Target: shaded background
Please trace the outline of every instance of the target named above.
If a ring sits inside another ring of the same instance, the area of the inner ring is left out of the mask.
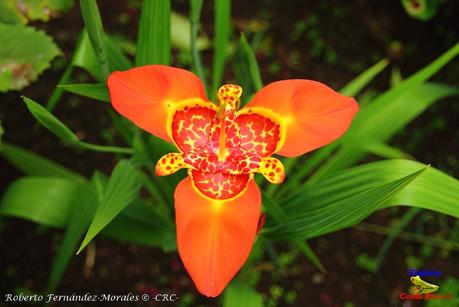
[[[264,83],[281,79],[304,78],[318,80],[338,89],[381,58],[389,57],[391,66],[373,82],[367,94],[384,90],[390,86],[391,69],[399,69],[404,78],[427,64],[459,40],[459,2],[450,0],[443,3],[435,17],[427,23],[408,17],[399,1],[274,1],[265,0],[251,2],[233,1],[233,35],[237,40],[239,32],[244,31],[253,42]],[[311,240],[311,245],[327,269],[328,274],[320,274],[301,252],[289,251],[282,244],[278,244],[279,259],[276,263],[268,257],[258,264],[254,273],[262,276],[257,288],[267,306],[400,306],[399,294],[408,290],[407,268],[416,267],[440,270],[444,277],[451,276],[459,278],[458,253],[459,224],[455,219],[426,211],[417,215],[404,231],[426,236],[418,238],[409,235],[396,240],[385,256],[378,274],[369,273],[367,268],[385,240],[388,227],[407,210],[403,208],[390,208],[372,215],[364,224]],[[166,292],[179,294],[179,305],[216,305],[218,300],[205,299],[196,292],[176,253],[167,254],[148,248],[97,237],[94,244],[80,255],[74,257],[59,287],[59,293],[93,293]],[[43,290],[62,232],[14,218],[0,219],[0,288],[3,293],[26,292],[36,293]],[[390,143],[411,154],[418,161],[428,163],[455,177],[459,177],[459,102],[454,98],[437,103],[409,125]],[[6,132],[4,140],[31,149],[87,176],[96,168],[109,172],[116,162],[111,155],[71,149],[36,124],[16,92],[0,95],[0,119]],[[70,59],[79,33],[83,25],[78,4],[70,12],[47,23],[32,22],[52,36],[64,53],[38,80],[20,93],[37,101],[46,101]],[[54,113],[86,142],[103,143],[114,131],[103,104],[65,93]],[[141,1],[104,1],[98,2],[106,31],[135,41]],[[434,80],[458,86],[459,60],[455,59],[433,78]],[[21,174],[2,159],[0,165],[0,192],[4,191],[9,183]],[[209,37],[213,36],[213,8],[208,1],[202,11],[202,29]],[[174,1],[172,9],[188,16],[188,1]],[[174,65],[185,66],[188,60],[177,50],[173,59]],[[224,79],[226,83],[233,82],[232,65],[228,63]],[[202,52],[204,65],[212,62],[212,49]],[[82,82],[90,80],[82,70],[75,79]],[[419,307],[425,302],[411,302]],[[459,296],[459,280],[455,290]],[[385,226],[376,229],[373,224]]]

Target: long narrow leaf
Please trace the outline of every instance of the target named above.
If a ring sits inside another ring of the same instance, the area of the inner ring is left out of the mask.
[[[74,199],[73,208],[62,243],[57,254],[54,259],[49,277],[47,288],[47,293],[53,293],[56,289],[68,265],[77,248],[79,243],[93,216],[98,204],[98,193],[94,181],[93,181],[81,187],[78,199]]]
[[[34,101],[26,97],[22,97],[32,115],[45,127],[51,132],[60,138],[67,143],[78,147],[91,150],[100,152],[104,152],[124,154],[130,154],[133,152],[131,148],[125,148],[113,146],[108,146],[92,144],[80,141],[76,135],[52,114],[48,111],[42,106]]]
[[[289,175],[288,182],[281,192],[287,192],[289,191],[288,187],[295,187],[315,168],[328,158],[339,146],[339,142],[335,142],[317,150],[305,158],[307,159],[303,162],[302,161],[301,167]],[[378,62],[364,71],[342,88],[340,91],[343,95],[352,96],[358,95],[361,91],[366,86],[385,69],[389,63],[387,59],[383,59]],[[292,170],[302,159],[300,158],[287,158],[283,160],[288,171]],[[271,185],[268,191],[273,195],[279,186]],[[278,193],[277,196],[282,197],[285,193]]]
[[[85,182],[86,180],[83,176],[65,167],[25,149],[3,142],[0,146],[0,155],[1,155],[16,167],[24,173],[28,175],[51,177],[56,177],[70,180],[78,182]]]
[[[230,35],[230,31],[231,27],[230,23],[231,9],[231,0],[216,0],[214,3],[214,13],[215,11],[214,20],[215,29],[214,46],[214,57],[213,64],[212,83],[211,96],[215,94],[221,82],[224,70],[227,55],[226,53]]]
[[[191,49],[192,67],[193,71],[197,74],[205,86],[206,87],[205,77],[200,55],[198,47],[198,43],[200,24],[200,18],[203,0],[190,0],[190,21],[191,25],[190,27]]]
[[[320,182],[304,187],[289,197],[285,198],[281,204],[290,218],[301,216],[307,216],[311,218],[323,210],[332,210],[346,214],[346,212],[340,212],[345,208],[336,204],[379,186],[415,172],[425,166],[421,163],[409,160],[400,160],[396,159],[371,163],[345,170],[323,178]],[[413,182],[383,204],[384,207],[400,205],[404,205],[428,209],[459,218],[459,181],[436,169],[430,167]]]
[[[108,77],[109,73],[108,58],[106,48],[103,39],[103,28],[101,19],[98,7],[96,1],[92,0],[80,0],[80,4],[82,15],[89,37],[92,46],[101,68],[102,74],[104,80]]]
[[[434,103],[444,98],[459,94],[459,88],[439,84],[429,83],[414,85],[392,100],[378,99],[359,112],[351,129],[348,133],[346,137],[341,140],[343,145],[337,153],[323,165],[317,173],[309,180],[309,184],[316,181],[325,175],[344,168],[353,164],[359,160],[365,155],[365,151],[352,145],[352,141],[353,133],[360,135],[366,135],[379,140],[384,141],[388,140],[421,113]],[[352,139],[347,145],[346,138]],[[393,96],[385,96],[391,98]]]
[[[140,187],[140,183],[138,171],[127,161],[123,160],[117,164],[111,176],[106,188],[103,199],[96,212],[84,239],[78,251],[78,253],[106,226],[127,206],[137,197]]]
[[[388,59],[382,59],[359,75],[340,90],[340,93],[347,96],[355,96],[366,86],[378,75],[386,68],[389,63]]]
[[[337,200],[332,203],[329,202],[319,208],[315,206],[306,212],[298,212],[293,215],[284,223],[266,231],[266,234],[273,238],[287,238],[290,240],[294,238],[311,238],[344,228],[351,226],[359,222],[396,195],[402,190],[426,169],[422,169],[394,181],[373,187]]]
[[[97,100],[106,102],[110,102],[110,98],[109,95],[108,90],[105,84],[62,84],[58,86],[58,87],[66,91],[85,97]]]
[[[143,1],[139,27],[137,44],[136,63],[137,66],[151,64],[161,64],[168,65],[170,62],[171,47],[170,42],[170,25],[171,5],[170,0],[151,0],[149,1]]]

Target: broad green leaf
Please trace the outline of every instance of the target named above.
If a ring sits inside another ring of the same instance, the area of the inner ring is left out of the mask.
[[[15,5],[14,5],[13,1],[9,0],[11,1],[0,1],[0,22],[3,23],[13,24],[22,23],[26,23],[27,19],[17,10]]]
[[[170,46],[171,38],[171,22],[170,18],[171,12],[171,5],[170,0],[153,0],[149,1],[143,1],[139,26],[136,56],[136,65],[138,66],[150,64],[162,64],[167,65],[170,63],[171,45]]]
[[[53,293],[56,289],[72,257],[75,253],[79,243],[93,216],[98,204],[98,194],[94,180],[80,188],[79,197],[74,199],[73,209],[71,213],[64,237],[63,237],[62,242],[57,254],[54,259],[49,277],[47,288],[47,293]]]
[[[61,178],[32,176],[34,177],[24,177],[12,182],[6,191],[0,204],[0,215],[19,217],[49,226],[58,227],[64,227],[67,223],[70,212],[73,208],[74,200],[79,196],[81,184],[76,182]]]
[[[83,183],[87,180],[79,174],[65,167],[32,152],[5,142],[0,145],[0,154],[7,160],[24,173],[28,175],[38,176],[55,177],[61,178]]]
[[[212,83],[211,96],[215,94],[221,82],[224,70],[227,55],[226,53],[231,31],[231,26],[230,22],[231,14],[231,0],[216,0],[214,3],[214,26],[215,30],[214,45],[214,57],[213,62]]]
[[[51,38],[43,32],[20,24],[10,25],[0,23],[0,40],[2,43],[2,48],[0,48],[0,92],[5,92],[9,90],[19,90],[36,80],[41,73],[50,66],[50,62],[61,53]]]
[[[48,21],[53,17],[57,16],[61,13],[66,11],[74,5],[75,1],[73,0],[23,0],[19,1],[15,0],[2,0],[0,3],[0,22],[11,23],[26,23],[30,21]]]
[[[422,169],[396,180],[373,186],[363,190],[356,192],[356,188],[349,194],[345,197],[338,197],[340,189],[340,185],[327,186],[332,189],[336,188],[333,195],[324,196],[318,200],[322,204],[319,208],[315,203],[312,205],[307,205],[308,209],[290,216],[285,223],[265,230],[265,233],[272,238],[297,239],[304,239],[314,237],[335,231],[354,225],[362,220],[374,211],[378,209],[402,190],[425,170],[424,166]],[[331,197],[334,201],[330,202]]]
[[[108,90],[105,84],[59,84],[58,87],[72,93],[93,99],[106,102],[110,102],[110,98],[109,95]]]
[[[230,284],[225,290],[223,297],[223,307],[263,307],[263,296],[254,289],[248,285],[234,279]]]
[[[405,92],[394,98],[388,96],[391,100],[377,98],[374,102],[361,109],[354,121],[351,128],[347,134],[340,142],[343,145],[336,154],[327,161],[314,176],[310,179],[309,183],[314,182],[324,175],[328,174],[351,165],[358,161],[365,155],[365,151],[360,148],[352,146],[352,139],[354,134],[368,136],[377,140],[386,141],[399,131],[431,105],[441,99],[459,94],[459,88],[439,84],[429,83],[410,86]],[[348,145],[347,140],[351,140]]]
[[[28,109],[35,118],[41,124],[51,132],[57,136],[64,141],[70,144],[75,144],[79,142],[78,137],[67,127],[53,115],[42,106],[34,101],[26,97],[22,97]]]
[[[81,11],[83,19],[89,38],[92,47],[94,51],[102,72],[102,76],[105,80],[109,74],[108,57],[104,40],[103,39],[104,33],[101,19],[98,7],[96,1],[90,0],[80,0]]]
[[[72,217],[73,210],[77,210],[75,206],[81,205],[81,187],[85,188],[86,186],[64,179],[48,177],[36,177],[32,176],[22,178],[12,183],[5,193],[4,197],[0,204],[0,216],[10,216],[17,217],[44,225],[62,228],[66,228]],[[153,208],[140,201],[135,201],[127,207],[102,230],[101,234],[121,241],[163,248],[165,235],[171,232],[172,221],[166,222]],[[98,192],[101,189],[97,185]]]
[[[78,253],[106,226],[127,206],[138,196],[140,185],[140,180],[138,172],[128,161],[124,160],[118,163],[113,172],[106,187],[102,201],[96,212],[83,241],[78,251]]]

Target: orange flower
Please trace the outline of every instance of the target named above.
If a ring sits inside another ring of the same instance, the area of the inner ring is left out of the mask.
[[[244,109],[238,110],[242,91],[238,85],[229,84],[222,86],[217,92],[217,106],[209,101],[199,78],[189,71],[163,65],[149,65],[111,74],[107,81],[113,107],[121,114],[152,134],[175,144],[179,152],[166,154],[156,164],[156,175],[161,176],[172,174],[182,168],[187,168],[189,176],[178,184],[175,193],[175,202],[178,251],[186,269],[202,295],[217,297],[242,266],[249,255],[256,235],[261,205],[261,194],[253,179],[254,173],[259,172],[269,181],[277,184],[284,180],[284,168],[280,160],[270,156],[275,153],[289,157],[295,157],[325,145],[340,137],[347,129],[359,107],[354,99],[340,95],[322,83],[309,80],[285,80],[272,83],[260,90]]]

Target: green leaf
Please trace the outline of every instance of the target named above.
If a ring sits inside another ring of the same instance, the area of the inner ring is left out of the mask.
[[[44,225],[56,227],[62,227],[66,225],[74,201],[79,194],[81,184],[76,182],[61,178],[47,177],[37,177],[23,177],[13,182],[6,191],[0,204],[0,215],[4,215],[24,218]]]
[[[51,38],[42,31],[38,31],[33,28],[24,26],[19,24],[14,25],[0,24],[0,40],[3,46],[0,49],[0,92],[5,92],[9,90],[18,90],[23,88],[35,80],[43,71],[49,67],[52,60],[61,53]]]
[[[141,201],[137,200],[123,210],[122,214],[118,215],[103,231],[103,235],[114,238],[121,241],[156,247],[163,247],[163,242],[166,235],[174,229],[171,230],[172,221],[165,223],[160,215],[150,206]]]
[[[370,163],[345,170],[321,179],[320,183],[311,184],[302,188],[294,194],[284,198],[281,204],[290,218],[309,215],[310,217],[330,211],[343,212],[344,207],[336,208],[336,204],[361,194],[369,190],[413,173],[425,166],[421,163],[409,160],[400,160],[396,159]],[[459,218],[459,206],[457,202],[459,198],[459,181],[438,170],[430,167],[404,189],[384,203],[384,207],[402,205],[424,208]],[[362,207],[369,214],[368,208]],[[380,209],[383,207],[373,208]]]
[[[139,192],[140,184],[140,180],[138,172],[127,160],[121,160],[114,169],[106,188],[102,201],[96,212],[86,235],[78,251],[78,253],[106,226],[127,206],[136,198]]]
[[[199,22],[202,8],[203,0],[190,0],[190,37],[191,51],[192,65],[192,69],[199,77],[203,83],[205,88],[207,89],[205,76],[200,55],[199,54],[199,44],[198,44],[200,24]]]
[[[0,146],[0,154],[17,168],[27,175],[51,177],[56,177],[70,180],[83,183],[87,180],[79,174],[65,167],[25,149],[4,142]]]
[[[86,184],[81,185],[65,179],[46,177],[24,177],[12,183],[5,193],[4,198],[0,203],[0,215],[17,217],[48,226],[66,228],[71,218],[76,206],[81,205],[81,196],[84,192],[80,188],[86,189]],[[121,241],[157,247],[162,247],[165,235],[171,232],[172,221],[166,222],[153,208],[139,201],[135,201],[127,207],[104,228],[101,234]],[[102,192],[103,188],[97,183],[97,190]]]
[[[286,222],[264,232],[272,238],[284,238],[290,240],[294,238],[303,239],[314,237],[335,231],[354,225],[362,220],[374,211],[380,208],[383,204],[391,199],[401,191],[425,170],[425,166],[422,169],[393,181],[387,182],[362,189],[350,180],[347,181],[342,184],[328,185],[327,188],[333,190],[325,195],[323,190],[319,188],[315,190],[310,189],[309,192],[320,194],[314,203],[309,203],[307,200],[302,203],[308,203],[307,209],[290,216]],[[347,183],[347,191],[342,191],[342,185]],[[320,207],[316,204],[320,202]],[[351,186],[348,182],[352,182]]]
[[[50,7],[54,9],[55,10],[63,12],[67,11],[73,7],[75,3],[75,0],[47,0]]]
[[[371,153],[384,158],[393,159],[408,159],[412,158],[410,155],[395,147],[393,147],[383,142],[378,139],[364,135],[360,135],[356,133],[352,137],[348,139],[348,143],[345,145],[351,146],[364,151],[368,153]]]
[[[80,0],[81,11],[83,19],[92,47],[94,51],[102,72],[102,76],[104,80],[108,77],[109,73],[108,58],[104,40],[103,39],[103,35],[104,35],[102,23],[98,7],[96,1],[90,0]]]
[[[263,87],[263,84],[258,65],[254,52],[252,48],[248,42],[243,32],[240,37],[239,45],[236,52],[235,56],[234,67],[235,73],[239,83],[240,83],[244,90],[242,100],[247,103],[252,95]]]
[[[89,98],[97,100],[106,102],[110,102],[110,98],[109,95],[108,90],[105,84],[61,84],[57,87],[63,89],[66,91]]]
[[[31,113],[37,120],[41,124],[51,132],[57,136],[64,141],[70,144],[75,144],[79,142],[78,138],[75,134],[53,115],[42,106],[34,101],[26,97],[23,97],[23,101],[25,102],[28,109]]]
[[[26,23],[27,19],[18,11],[14,2],[10,0],[8,1],[0,1],[0,22],[3,23],[13,24],[22,23]]]
[[[266,211],[275,222],[280,225],[284,224],[288,220],[288,216],[281,206],[275,200],[263,193],[263,198],[262,202],[266,210]],[[306,256],[320,271],[324,273],[327,271],[323,264],[306,241],[300,240],[293,240],[292,244]]]
[[[340,93],[347,96],[355,96],[366,86],[378,75],[386,68],[389,63],[388,59],[382,59],[359,75],[340,90]]]
[[[93,48],[89,39],[87,31],[83,30],[80,37],[75,53],[71,61],[71,65],[79,67],[84,69],[99,82],[104,83],[105,79]],[[103,34],[103,40],[108,54],[109,70],[112,71],[129,69],[132,65],[128,58],[123,53],[120,47],[115,40]]]
[[[215,33],[214,42],[214,52],[213,67],[211,96],[215,94],[221,82],[224,70],[227,55],[226,53],[230,35],[231,27],[230,23],[231,13],[231,0],[216,0],[214,6],[214,13],[215,11],[214,20]]]
[[[170,62],[171,47],[170,42],[171,20],[170,22],[171,8],[170,0],[152,0],[150,1],[143,1],[140,20],[138,35],[136,59],[136,65],[138,66],[150,64],[161,64],[168,65]]]
[[[223,307],[263,307],[263,300],[262,295],[254,290],[253,288],[246,284],[244,284],[239,281],[233,280],[230,284],[225,290],[223,298]]]
[[[100,152],[104,152],[124,154],[132,154],[132,148],[127,148],[111,146],[107,146],[92,144],[80,141],[76,135],[53,115],[47,110],[39,104],[32,100],[26,97],[22,97],[32,115],[46,128],[64,141],[71,145],[86,149]]]
[[[308,182],[311,183],[325,175],[347,167],[360,160],[366,154],[365,150],[352,146],[352,139],[356,134],[358,138],[366,135],[377,140],[386,141],[399,131],[431,105],[441,99],[459,94],[459,88],[452,87],[444,85],[428,83],[411,86],[398,96],[394,98],[385,94],[381,95],[384,99],[377,98],[373,103],[362,108],[355,119],[351,128],[346,135],[340,141],[343,145],[336,154],[323,165]]]
[[[25,23],[38,20],[43,21],[48,21],[53,17],[57,16],[61,13],[66,11],[74,5],[75,0],[23,0],[19,1],[15,0],[2,0],[0,3],[0,22],[11,23]]]
[[[98,193],[96,187],[96,183],[93,181],[83,186],[80,190],[78,199],[74,199],[73,209],[71,213],[65,234],[62,240],[62,243],[54,259],[49,277],[47,288],[47,293],[53,293],[56,289],[61,279],[64,272],[76,250],[85,230],[87,229],[96,209],[98,205]]]

